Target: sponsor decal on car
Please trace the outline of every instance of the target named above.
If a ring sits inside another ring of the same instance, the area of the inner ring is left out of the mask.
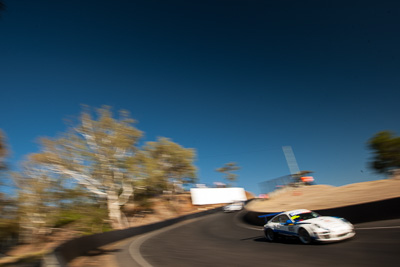
[[[312,211],[306,210],[301,210],[303,211],[299,211],[288,214],[292,217],[295,216],[299,214],[308,213]]]

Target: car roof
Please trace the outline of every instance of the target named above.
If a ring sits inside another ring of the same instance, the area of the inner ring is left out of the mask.
[[[298,214],[311,212],[311,210],[303,209],[298,209],[294,210],[286,211],[270,214],[268,214],[257,216],[260,218],[267,218],[269,217],[272,218],[267,220],[271,220],[271,219],[284,214],[290,217],[291,217]]]
[[[303,213],[311,212],[310,210],[304,209],[297,209],[295,210],[294,210],[283,212],[288,215],[293,215]]]

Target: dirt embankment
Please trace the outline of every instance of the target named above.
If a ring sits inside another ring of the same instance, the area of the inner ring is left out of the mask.
[[[312,210],[325,209],[376,201],[393,198],[400,197],[400,179],[388,179],[352,184],[337,187],[326,185],[315,185],[296,188],[290,188],[284,189],[271,195],[270,199],[266,200],[254,200],[247,205],[245,209],[258,212],[278,212],[288,210],[303,208]]]

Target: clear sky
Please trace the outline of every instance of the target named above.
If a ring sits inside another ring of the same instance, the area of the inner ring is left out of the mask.
[[[144,141],[153,141],[159,136],[165,136],[185,147],[196,149],[199,182],[209,184],[224,179],[214,170],[228,162],[237,162],[240,167],[238,185],[259,195],[259,182],[290,174],[281,146],[291,146],[301,170],[313,170],[316,184],[340,185],[382,179],[366,167],[371,155],[365,144],[377,131],[390,130],[400,133],[400,1],[336,0],[335,1],[203,0],[147,0],[143,1],[127,0],[104,1],[100,0],[3,0],[7,6],[0,19],[0,127],[6,134],[13,154],[9,160],[15,170],[24,156],[38,150],[37,138],[41,136],[55,137],[66,129],[64,118],[80,115],[82,104],[98,107],[109,104],[116,111],[126,108],[138,122],[137,128],[145,132]]]

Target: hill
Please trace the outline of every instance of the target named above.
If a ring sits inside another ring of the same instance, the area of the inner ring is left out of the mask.
[[[338,187],[327,185],[315,185],[292,188],[285,188],[275,192],[271,196],[268,200],[255,200],[246,205],[246,210],[261,212],[279,212],[285,210],[289,210],[303,208],[312,210],[332,208],[337,207],[376,201],[393,198],[400,197],[400,179],[387,179],[382,180],[350,184]]]

